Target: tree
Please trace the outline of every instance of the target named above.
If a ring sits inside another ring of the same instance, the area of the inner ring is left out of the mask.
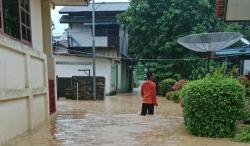
[[[243,25],[236,23],[226,23],[218,20],[215,15],[215,0],[141,0],[131,0],[129,9],[118,17],[119,21],[125,25],[129,34],[129,53],[132,57],[141,58],[170,59],[195,57],[200,56],[200,54],[186,49],[177,44],[177,39],[184,36],[194,33],[200,33],[214,31],[240,31],[244,28],[248,28],[247,31],[249,36],[249,25]],[[184,62],[168,62],[156,62],[156,64],[161,64],[164,70],[172,69],[174,68],[176,74],[180,74],[183,78],[187,78],[192,71],[190,65],[183,66]],[[171,75],[174,73],[164,72],[164,73]],[[157,73],[162,73],[161,68]],[[143,63],[147,65],[147,62]]]

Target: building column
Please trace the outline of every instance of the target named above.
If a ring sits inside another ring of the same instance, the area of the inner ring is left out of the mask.
[[[56,111],[56,104],[57,98],[56,100],[57,95],[56,82],[55,68],[55,64],[53,55],[52,38],[52,33],[51,26],[52,28],[51,15],[51,5],[50,0],[41,0],[42,6],[42,18],[43,36],[43,45],[44,49],[43,50],[44,52],[47,56],[47,70],[49,85],[49,97],[50,113],[52,113]]]
[[[26,77],[25,76],[26,80],[26,84],[25,87],[27,88],[29,93],[27,105],[28,111],[28,120],[27,118],[28,124],[27,122],[28,126],[28,129],[31,130],[34,128],[33,119],[34,121],[33,114],[33,101],[32,86],[31,82],[30,67],[30,55],[26,53],[25,56],[25,62],[26,62],[25,66],[26,74],[25,73]]]

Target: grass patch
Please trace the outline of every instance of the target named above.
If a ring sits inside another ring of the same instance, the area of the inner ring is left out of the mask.
[[[237,133],[233,139],[233,141],[239,142],[250,143],[250,126],[248,126],[244,127],[238,134]]]

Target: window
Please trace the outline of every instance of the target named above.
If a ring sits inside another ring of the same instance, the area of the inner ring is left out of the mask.
[[[4,33],[5,33],[13,37],[22,41],[23,42],[31,43],[31,34],[30,15],[30,11],[29,0],[4,0],[0,0],[0,2],[2,1],[2,16],[2,21],[1,25],[3,29]]]
[[[3,28],[3,24],[1,23],[3,23],[2,16],[2,11],[3,13],[2,8],[2,0],[0,0],[0,30],[1,32]]]
[[[30,42],[31,42],[31,32],[30,19],[30,15],[29,0],[20,0],[20,4],[21,20],[21,36],[22,40],[24,40]]]
[[[18,15],[19,15],[18,5],[18,1],[16,0],[4,0],[2,1],[3,9],[3,16],[4,28],[4,32],[9,35],[18,39],[20,39],[20,32],[19,19]]]
[[[107,28],[108,27],[104,26],[99,25],[101,26],[96,26],[95,31],[95,35],[98,36],[107,36]]]

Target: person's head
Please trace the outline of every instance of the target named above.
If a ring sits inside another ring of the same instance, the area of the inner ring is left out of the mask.
[[[155,76],[154,73],[149,71],[147,74],[147,80],[155,81],[153,80],[155,80]]]

